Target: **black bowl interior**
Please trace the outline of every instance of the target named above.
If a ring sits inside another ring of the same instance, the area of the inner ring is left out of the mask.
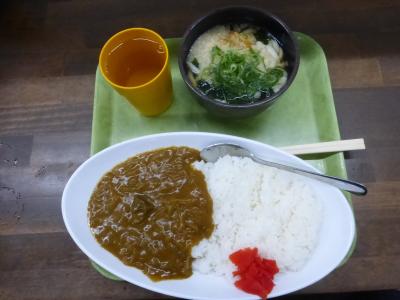
[[[297,45],[295,38],[288,27],[278,18],[262,10],[250,7],[227,7],[218,9],[196,21],[186,32],[184,36],[184,40],[179,58],[179,66],[183,77],[187,85],[204,100],[209,101],[217,102],[219,106],[232,107],[259,106],[266,102],[269,102],[281,95],[292,82],[297,72],[299,61]],[[288,78],[286,84],[276,93],[266,98],[250,104],[229,104],[209,99],[199,91],[191,85],[189,78],[187,77],[188,69],[186,62],[187,56],[191,47],[197,38],[206,31],[217,25],[230,24],[242,24],[246,23],[264,28],[274,37],[283,49],[285,58],[288,64],[286,69],[288,73]]]

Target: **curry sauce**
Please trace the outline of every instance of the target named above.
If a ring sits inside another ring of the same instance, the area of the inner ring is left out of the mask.
[[[106,249],[121,260],[124,264],[138,268],[154,281],[169,279],[183,279],[192,275],[192,262],[191,249],[204,238],[208,238],[213,231],[212,212],[212,199],[208,193],[204,175],[199,171],[194,169],[191,164],[200,159],[199,151],[186,147],[169,147],[143,153],[130,158],[116,166],[102,177],[91,197],[88,208],[88,215],[90,228],[97,241]]]

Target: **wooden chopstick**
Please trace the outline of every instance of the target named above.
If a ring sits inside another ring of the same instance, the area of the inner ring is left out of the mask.
[[[363,137],[358,139],[342,140],[309,144],[290,146],[279,148],[291,154],[295,155],[308,154],[327,153],[347,151],[356,150],[365,150],[365,145]]]

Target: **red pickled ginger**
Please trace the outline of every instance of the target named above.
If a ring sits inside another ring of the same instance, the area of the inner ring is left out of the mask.
[[[248,293],[257,295],[264,299],[266,299],[268,295],[272,290],[274,286],[273,279],[275,274],[279,272],[276,262],[273,260],[265,259],[259,256],[257,248],[244,248],[232,253],[229,257],[232,262],[237,266],[237,270],[232,275],[240,277],[235,283],[236,287]]]

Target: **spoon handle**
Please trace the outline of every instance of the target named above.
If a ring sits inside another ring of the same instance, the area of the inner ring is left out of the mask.
[[[251,157],[255,162],[280,169],[290,172],[305,176],[310,178],[318,180],[334,186],[340,189],[359,195],[367,195],[367,188],[359,183],[339,178],[301,169],[294,167],[288,166],[273,162],[267,161],[252,155]]]

